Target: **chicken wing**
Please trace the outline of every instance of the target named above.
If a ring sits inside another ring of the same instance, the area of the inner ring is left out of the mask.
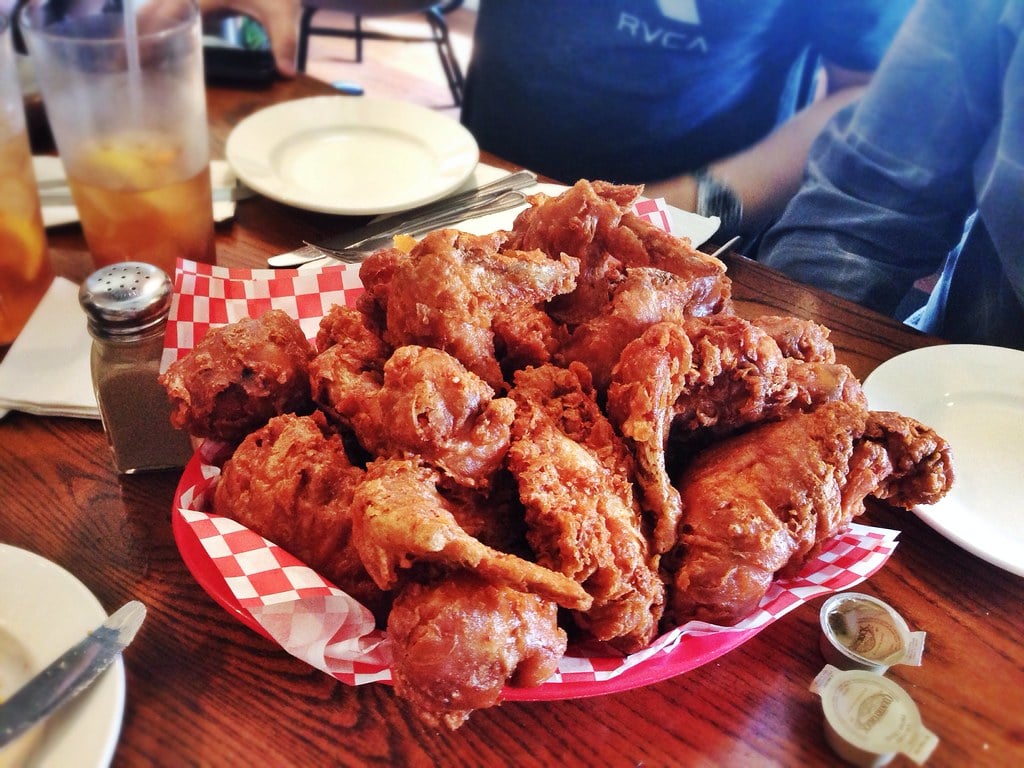
[[[469,535],[458,523],[450,502],[438,492],[439,474],[414,459],[379,459],[368,465],[365,478],[355,490],[352,508],[354,544],[368,572],[381,589],[391,589],[400,583],[400,572],[420,562],[438,565],[450,570],[472,570],[489,582],[540,595],[568,608],[586,611],[593,600],[576,582],[536,563],[492,549]]]
[[[676,237],[633,214],[630,209],[642,190],[641,186],[617,185],[606,182],[581,180],[558,197],[537,196],[531,199],[532,206],[519,215],[513,225],[506,247],[528,250],[539,249],[555,260],[565,254],[580,261],[578,284],[572,292],[558,296],[548,304],[549,313],[560,322],[576,325],[599,316],[611,299],[616,286],[624,279],[626,268],[651,267],[672,273],[690,283],[688,304],[693,315],[724,311],[729,307],[730,285],[723,263],[692,248],[687,239]]]

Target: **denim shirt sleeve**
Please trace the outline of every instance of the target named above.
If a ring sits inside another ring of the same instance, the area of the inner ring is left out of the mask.
[[[831,122],[812,148],[804,186],[764,240],[759,257],[795,278],[883,312],[891,313],[916,279],[935,273],[961,237],[964,222],[974,206],[973,166],[999,117],[1000,72],[993,42],[1003,0],[921,0],[908,17],[860,104],[843,111]]]
[[[851,70],[874,71],[890,46],[901,24],[914,4],[913,0],[798,0],[801,14],[807,21],[805,28],[811,33],[815,50],[832,63]]]

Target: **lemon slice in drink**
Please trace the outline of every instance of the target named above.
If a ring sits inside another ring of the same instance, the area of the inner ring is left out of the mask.
[[[0,213],[0,263],[6,266],[26,282],[35,277],[43,266],[43,261],[46,257],[46,251],[43,232],[31,221],[6,215]]]

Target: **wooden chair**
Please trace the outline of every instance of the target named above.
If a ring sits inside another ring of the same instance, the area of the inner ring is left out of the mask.
[[[463,0],[448,0],[442,3],[435,0],[302,0],[297,59],[297,69],[304,73],[307,63],[309,38],[313,35],[349,38],[355,41],[355,61],[362,62],[362,45],[365,40],[382,40],[402,42],[431,42],[436,45],[440,62],[456,106],[461,106],[464,83],[462,70],[454,53],[444,15],[462,5]],[[421,36],[393,34],[363,28],[363,18],[370,18],[412,14],[422,13],[429,27],[428,33]],[[313,17],[320,9],[352,13],[355,25],[351,28],[320,26],[313,25]]]

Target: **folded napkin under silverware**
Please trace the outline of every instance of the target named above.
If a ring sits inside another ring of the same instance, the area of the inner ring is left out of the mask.
[[[523,204],[526,196],[519,190],[536,184],[536,175],[528,170],[508,174],[477,188],[413,209],[381,217],[364,226],[314,242],[308,241],[296,250],[267,258],[268,265],[275,268],[296,267],[313,260],[328,257],[349,263],[359,262],[367,253],[390,244],[394,236],[403,234],[415,236],[465,220],[510,209]]]

